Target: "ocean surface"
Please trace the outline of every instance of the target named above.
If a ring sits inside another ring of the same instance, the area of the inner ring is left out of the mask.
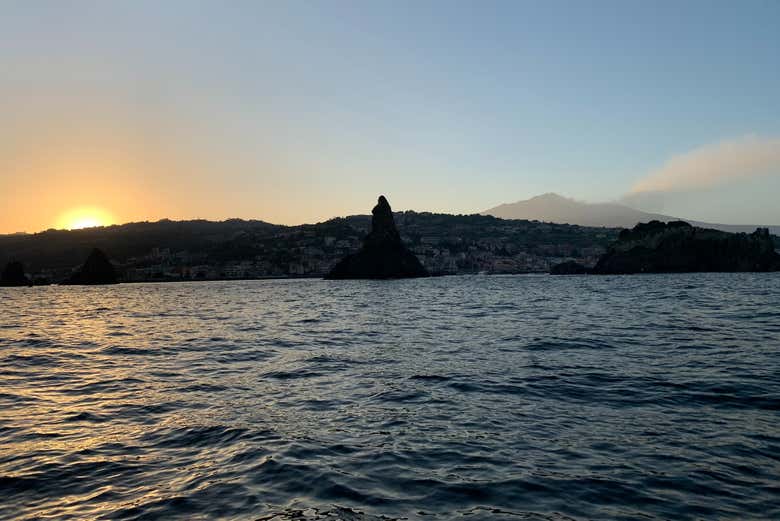
[[[0,288],[0,519],[166,519],[309,520],[465,519],[550,520],[591,519],[780,519],[780,274],[692,274],[631,276],[463,276],[389,282],[296,280],[142,284],[96,287]]]

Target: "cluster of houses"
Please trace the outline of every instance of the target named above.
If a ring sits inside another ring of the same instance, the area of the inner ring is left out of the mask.
[[[284,252],[272,247],[249,258],[217,260],[201,253],[195,254],[185,251],[172,252],[169,248],[154,248],[145,256],[129,258],[117,267],[124,280],[130,282],[165,280],[208,280],[289,277],[321,277],[330,271],[340,258],[356,250],[361,242],[357,235],[342,239],[330,236],[318,238],[301,235],[298,243],[286,241]],[[586,265],[593,265],[605,249],[596,246],[581,248],[566,244],[539,245],[528,251],[511,242],[494,239],[482,239],[468,242],[460,237],[446,237],[424,236],[416,240],[407,236],[405,242],[429,272],[435,274],[487,273],[498,274],[548,272],[552,265],[569,260],[573,260]]]

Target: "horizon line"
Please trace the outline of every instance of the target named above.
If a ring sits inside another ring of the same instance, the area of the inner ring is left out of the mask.
[[[52,227],[33,232],[22,231],[10,232],[0,232],[0,237],[37,235],[50,232],[81,232],[120,227],[138,224],[155,224],[167,221],[175,223],[188,222],[224,223],[231,221],[250,222],[261,223],[282,228],[292,228],[304,226],[313,226],[337,219],[344,219],[352,217],[370,217],[369,213],[354,214],[335,216],[321,221],[295,224],[279,224],[256,218],[230,217],[222,219],[211,219],[198,217],[177,219],[166,217],[155,220],[128,221],[126,222],[72,229]],[[616,226],[585,225],[574,223],[566,223],[551,221],[544,221],[537,219],[515,219],[499,217],[494,215],[480,212],[470,213],[455,213],[409,210],[392,211],[395,214],[411,212],[421,214],[426,214],[456,216],[476,216],[487,217],[507,221],[520,221],[537,222],[553,224],[579,226],[587,228],[624,229],[626,227]],[[665,216],[669,218],[666,222],[677,220],[687,222],[695,226],[722,226],[768,228],[780,228],[780,224],[736,224],[701,221],[670,216]],[[503,203],[494,208],[507,204],[515,203]]]

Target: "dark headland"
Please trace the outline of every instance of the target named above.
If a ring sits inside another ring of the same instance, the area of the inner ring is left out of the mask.
[[[552,267],[551,274],[578,274],[583,273],[606,274],[709,272],[763,272],[780,270],[780,256],[776,252],[772,238],[766,228],[758,228],[754,233],[732,233],[711,229],[695,227],[683,221],[638,223],[633,229],[623,229],[617,239],[600,258],[592,270],[573,262],[567,262]]]
[[[380,196],[376,205],[372,211],[371,230],[364,240],[362,248],[357,252],[341,259],[326,277],[328,279],[386,279],[424,277],[429,275],[427,271],[416,257],[402,242],[400,235],[397,230],[391,208],[385,196]]]

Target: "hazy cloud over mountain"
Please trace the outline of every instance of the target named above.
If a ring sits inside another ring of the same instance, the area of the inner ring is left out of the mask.
[[[688,191],[711,187],[743,179],[766,175],[780,175],[780,138],[762,138],[754,136],[749,136],[744,138],[726,141],[701,147],[672,158],[660,168],[651,172],[633,186],[629,195],[653,192]]]

